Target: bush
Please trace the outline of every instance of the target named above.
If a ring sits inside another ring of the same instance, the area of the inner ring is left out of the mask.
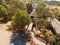
[[[0,5],[0,19],[2,16],[5,21],[7,18],[7,13],[8,15],[7,10],[3,5]]]
[[[9,4],[3,4],[5,5],[0,5],[0,18],[4,18],[2,19],[9,21],[7,20],[11,20],[11,17],[14,15],[15,11],[14,9],[16,9]]]

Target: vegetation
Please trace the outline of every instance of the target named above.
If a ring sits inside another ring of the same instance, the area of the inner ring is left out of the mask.
[[[47,39],[50,44],[51,45],[59,45],[60,43],[60,34],[55,34],[57,35],[52,36],[48,33],[45,33],[44,35],[46,39]]]
[[[3,19],[3,21],[11,21],[12,19],[12,23],[11,26],[13,30],[14,31],[18,32],[17,31],[19,32],[24,30],[25,25],[28,25],[30,23],[30,19],[26,9],[24,4],[22,4],[24,3],[19,0],[5,0],[3,1],[1,0],[0,5],[0,19]],[[31,9],[30,8],[30,10],[31,10]]]
[[[12,21],[11,25],[12,29],[14,32],[20,33],[25,31],[25,27],[26,25],[29,25],[30,22],[31,22],[31,19],[29,18],[29,15],[32,11],[33,10],[32,3],[29,2],[29,3],[27,3],[25,8],[25,4],[19,0],[5,0],[3,1],[3,0],[0,0],[0,20],[2,17],[3,21]],[[58,20],[60,20],[60,13],[59,10],[56,8],[52,10],[51,10],[51,12],[50,12],[50,9],[49,8],[46,9],[46,5],[43,2],[38,3],[37,8],[36,8],[37,15],[35,15],[36,17],[35,17],[33,22],[36,21],[37,18],[37,21],[38,21],[38,29],[50,29],[50,23],[48,22],[47,18],[49,15],[51,18],[57,18]],[[59,40],[60,40],[60,34],[57,34],[52,36],[49,33],[44,33],[44,37],[50,42],[51,45],[59,45],[60,44],[60,41]],[[53,12],[51,13],[51,12]],[[28,32],[29,33],[29,32]]]
[[[26,10],[21,10],[17,9],[15,14],[12,18],[12,22],[13,20],[12,25],[12,29],[16,32],[17,31],[18,32],[26,30],[24,29],[26,24],[27,26],[30,22],[30,19],[28,14]]]
[[[24,5],[23,2],[22,2],[19,0],[10,0],[10,4],[12,4],[15,8],[24,9]]]
[[[53,8],[55,9],[52,9],[51,17],[53,18],[57,18],[60,22],[60,10],[59,12],[58,8]]]
[[[28,14],[29,12],[29,15],[32,11],[33,10],[32,3],[30,3],[30,2],[26,4]]]
[[[45,1],[45,3],[51,5],[55,5],[60,6],[60,1]]]
[[[37,12],[38,16],[42,18],[45,18],[46,16],[46,5],[43,3],[38,3]]]
[[[1,2],[0,7],[0,18],[3,18],[4,22],[6,20],[7,21],[11,20],[11,18],[14,14],[15,13],[15,9],[20,9],[25,10],[23,2],[22,2],[19,0],[15,1],[17,0],[8,0],[4,1],[6,0],[2,1],[2,0],[1,0],[0,4]],[[8,2],[10,3],[7,3]]]
[[[47,19],[39,18],[41,19],[38,19],[39,24],[38,27],[39,29],[43,28],[41,29],[50,29],[50,24]]]
[[[38,6],[36,10],[37,10],[37,15],[36,16],[38,17],[38,21],[39,23],[38,28],[41,28],[44,29],[42,28],[46,29],[47,28],[48,30],[49,26],[49,23],[47,19],[48,13],[47,12],[46,5],[43,3],[38,3]]]
[[[4,8],[4,6],[0,5],[0,17],[3,17],[5,20],[7,17],[7,10],[8,9]]]
[[[56,17],[60,22],[60,12],[57,17],[56,15]]]
[[[59,12],[57,8],[56,8],[52,10],[52,14],[51,17],[56,18],[54,17],[58,16],[58,12]]]

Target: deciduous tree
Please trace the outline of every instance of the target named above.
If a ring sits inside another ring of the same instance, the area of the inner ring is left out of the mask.
[[[13,20],[12,24],[12,28],[13,30],[18,32],[26,30],[24,28],[26,24],[27,26],[30,22],[30,19],[28,14],[26,10],[21,10],[17,9],[15,15],[11,18],[13,18],[12,22]]]

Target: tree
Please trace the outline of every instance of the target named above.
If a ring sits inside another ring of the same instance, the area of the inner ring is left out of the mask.
[[[18,0],[10,0],[10,2],[9,3],[13,5],[15,8],[24,9],[24,3],[22,1]]]
[[[48,17],[47,12],[46,5],[43,3],[38,3],[38,5],[36,6],[38,6],[36,10],[37,10],[37,15],[35,16],[39,17],[37,19],[39,24],[38,27],[39,29],[43,28],[41,29],[46,29],[47,28],[48,30],[50,25],[48,24],[50,24],[47,19],[47,15]]]
[[[0,4],[2,4],[6,3],[5,0],[0,0]]]
[[[56,17],[60,22],[60,11],[57,17],[56,15]]]
[[[48,38],[48,40],[50,44],[51,45],[59,45],[60,43],[60,34],[52,35],[54,36],[49,35],[49,33],[45,33],[44,36],[47,40]]]
[[[54,18],[56,17],[56,19],[59,13],[58,9],[56,8],[52,10],[51,17]]]
[[[51,12],[49,8],[49,6],[46,10],[46,16],[49,17],[51,16]]]
[[[38,5],[37,9],[37,13],[38,17],[42,17],[45,18],[46,16],[46,5],[43,3],[38,3],[37,7]]]
[[[59,45],[60,43],[60,34],[57,34],[53,37],[56,39],[56,43],[54,44]]]
[[[51,44],[55,45],[59,45],[60,43],[60,34],[57,34],[53,36],[49,38],[49,39],[51,43]]]
[[[7,9],[2,5],[0,5],[0,17],[3,17],[4,20],[8,19],[7,18]]]
[[[7,14],[8,12],[7,16],[7,20],[11,20],[11,18],[14,14],[15,13],[15,9],[12,5],[8,4],[4,4],[4,5],[7,10]]]
[[[5,5],[0,5],[0,17],[4,18],[2,19],[9,21],[7,20],[11,20],[11,18],[14,14],[15,12],[15,8],[9,4],[3,4]]]
[[[26,24],[27,26],[30,22],[30,19],[28,14],[26,10],[21,10],[17,9],[15,15],[11,18],[13,19],[12,22],[12,27],[13,31],[18,32],[26,30],[24,28]]]
[[[60,19],[60,11],[56,8],[52,10],[52,12],[54,15],[55,16],[51,15],[53,16],[54,19],[54,17],[58,19],[59,21]]]
[[[50,43],[50,45],[55,45],[56,39],[55,40],[54,35],[52,36],[49,32],[45,32],[44,35],[44,36],[46,40],[46,41]]]
[[[32,11],[33,9],[32,6],[32,2],[31,4],[30,2],[26,4],[28,14],[29,12],[29,15]]]

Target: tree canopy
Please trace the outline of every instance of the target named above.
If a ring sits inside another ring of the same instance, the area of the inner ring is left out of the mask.
[[[13,20],[12,25],[12,29],[15,31],[24,31],[25,29],[24,28],[26,24],[27,26],[30,22],[30,19],[28,14],[26,10],[21,10],[17,9],[15,15],[11,18],[13,19],[12,22]]]
[[[28,2],[30,3],[26,3],[27,11],[29,14],[31,13],[33,9],[32,4],[33,3]]]

